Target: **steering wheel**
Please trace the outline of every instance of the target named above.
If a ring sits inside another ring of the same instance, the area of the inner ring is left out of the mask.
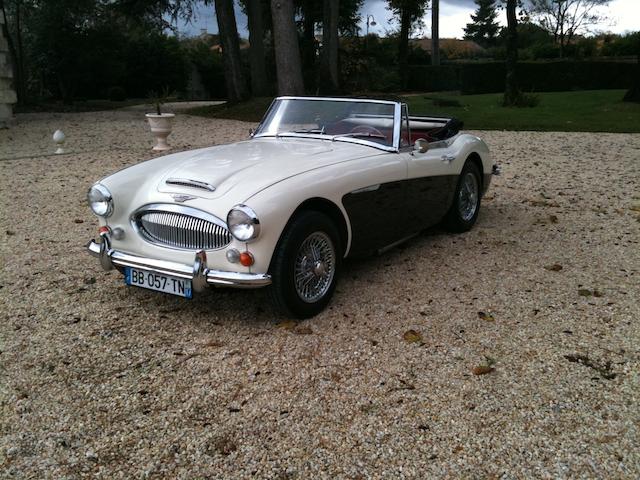
[[[386,138],[384,134],[382,132],[375,128],[367,125],[358,125],[353,128],[350,132],[351,133],[366,134],[370,134],[373,136],[378,136]]]

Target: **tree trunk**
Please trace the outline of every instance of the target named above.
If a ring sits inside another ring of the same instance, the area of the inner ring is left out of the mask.
[[[24,54],[22,30],[22,23],[21,1],[16,1],[16,30],[17,52],[18,57],[17,61],[18,79],[16,83],[17,85],[18,102],[23,106],[26,102],[26,76],[24,64]]]
[[[324,0],[323,21],[323,38],[322,61],[322,69],[320,89],[323,94],[336,94],[339,90],[338,65],[338,22],[339,0]]]
[[[227,88],[227,95],[229,103],[234,103],[248,98],[248,93],[243,74],[240,56],[239,41],[233,5],[233,0],[215,0],[215,7],[219,33],[223,53],[225,77]]]
[[[503,104],[506,106],[512,106],[516,104],[519,99],[520,93],[518,86],[517,77],[518,41],[517,43],[517,18],[516,14],[517,0],[507,0],[506,8],[508,25],[507,28],[507,43],[506,66],[506,77],[505,90]]]
[[[249,29],[249,40],[250,44],[249,53],[249,57],[251,73],[251,88],[253,96],[267,96],[268,92],[267,77],[265,61],[264,40],[264,31],[262,6],[260,0],[246,0]]]
[[[300,53],[297,33],[294,17],[293,0],[271,0],[271,5],[277,76],[278,90],[279,95],[300,95],[304,94],[304,86],[301,67]]]
[[[303,25],[302,39],[300,44],[301,56],[301,62],[303,74],[303,80],[308,90],[315,91],[318,87],[318,74],[316,62],[316,50],[315,27],[316,22],[314,6],[312,0],[307,0],[302,3]]]
[[[638,54],[638,61],[636,65],[636,69],[635,82],[633,86],[627,91],[622,101],[629,102],[633,102],[640,103],[640,54]]]
[[[408,57],[409,35],[412,17],[410,9],[404,6],[401,12],[401,23],[398,53],[399,75],[402,90],[406,90],[407,86],[408,70]]]
[[[439,0],[432,0],[432,44],[431,55],[432,65],[436,66],[440,64],[439,39]]]

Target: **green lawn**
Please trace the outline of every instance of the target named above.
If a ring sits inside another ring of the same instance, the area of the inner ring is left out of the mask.
[[[420,94],[403,97],[408,102],[410,113],[418,115],[453,116],[464,121],[466,129],[491,130],[577,131],[610,132],[640,132],[640,104],[626,103],[621,101],[625,90],[597,90],[595,91],[582,91],[539,93],[540,103],[534,108],[505,108],[500,105],[502,94],[489,94],[462,96],[454,94]],[[232,106],[221,105],[191,109],[188,113],[201,116],[259,122],[272,99],[266,97],[254,99]],[[445,104],[458,102],[461,106],[435,106],[433,99],[439,104],[438,99],[445,100]]]
[[[534,108],[506,108],[499,105],[503,94],[489,94],[462,96],[452,95],[419,95],[404,97],[408,104],[410,113],[418,115],[424,114],[438,116],[453,116],[464,121],[465,129],[494,130],[574,131],[611,132],[640,132],[640,104],[626,103],[621,101],[625,90],[595,90],[589,91],[555,92],[539,93],[540,103]],[[456,100],[462,105],[458,107],[435,106],[432,98],[448,100]]]

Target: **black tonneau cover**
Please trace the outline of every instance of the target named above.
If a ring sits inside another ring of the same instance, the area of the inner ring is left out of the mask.
[[[445,140],[454,136],[463,128],[463,122],[455,118],[433,117],[409,116],[410,126],[413,130],[415,124],[423,123],[430,124],[427,128],[426,124],[424,129],[428,129],[428,141],[440,141]],[[417,130],[422,130],[419,125],[415,125]],[[432,125],[437,123],[437,126]]]

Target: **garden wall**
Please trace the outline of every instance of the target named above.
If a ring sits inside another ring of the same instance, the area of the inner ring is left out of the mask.
[[[12,84],[13,71],[10,63],[8,43],[4,35],[4,19],[0,16],[0,129],[8,124],[12,118],[12,107],[16,100],[16,95],[13,89]]]
[[[631,85],[637,64],[626,62],[596,61],[570,61],[536,62],[518,62],[518,76],[522,90],[539,92],[627,88]],[[438,66],[410,66],[408,88],[415,91],[459,91],[464,94],[498,93],[504,91],[505,75],[505,64],[500,62],[465,63],[449,64]]]

